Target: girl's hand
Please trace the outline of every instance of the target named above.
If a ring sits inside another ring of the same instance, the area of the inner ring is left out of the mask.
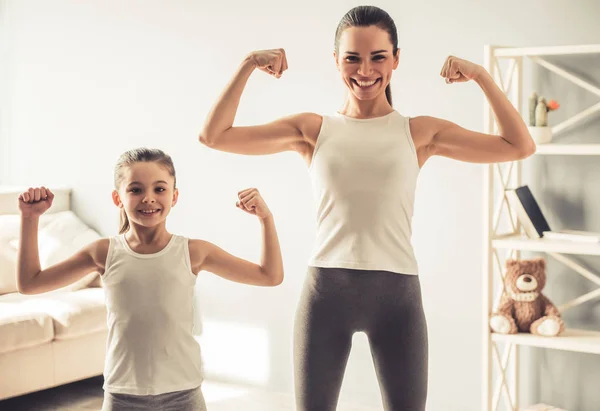
[[[277,78],[280,78],[282,74],[288,67],[286,56],[284,49],[280,48],[278,49],[260,50],[250,53],[250,57],[257,68]]]
[[[19,207],[22,217],[31,218],[40,216],[50,208],[54,198],[54,194],[48,189],[42,186],[38,188],[30,188],[26,191],[20,194],[18,198],[19,203]]]
[[[238,194],[239,201],[235,203],[237,207],[248,213],[256,216],[262,219],[266,219],[272,215],[264,200],[257,189],[253,188],[249,188],[241,191]]]
[[[459,82],[465,82],[471,80],[476,80],[477,78],[485,69],[481,66],[466,60],[458,58],[450,55],[446,60],[443,66],[440,74],[445,80],[447,84]]]

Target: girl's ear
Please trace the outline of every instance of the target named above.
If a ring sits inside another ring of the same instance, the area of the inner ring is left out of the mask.
[[[179,192],[177,188],[174,191],[173,195],[172,206],[172,207],[175,206],[178,200]]]
[[[120,199],[120,198],[119,194],[117,190],[113,190],[112,195],[113,202],[117,207],[122,208],[123,208],[123,205]]]
[[[333,55],[338,71],[340,70],[339,64],[337,56],[337,54],[334,50]]]

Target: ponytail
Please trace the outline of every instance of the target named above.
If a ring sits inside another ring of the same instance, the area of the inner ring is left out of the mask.
[[[391,107],[392,105],[393,107],[392,101],[392,97],[391,88],[389,84],[386,86],[385,93],[387,100]]]
[[[120,210],[120,227],[119,234],[122,234],[128,231],[130,226],[128,218],[126,213],[124,209],[122,207]]]

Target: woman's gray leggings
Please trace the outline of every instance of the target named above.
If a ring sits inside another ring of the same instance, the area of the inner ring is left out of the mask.
[[[422,305],[419,277],[383,271],[309,267],[296,315],[294,335],[294,350],[295,384],[297,411],[335,411],[354,332],[364,332],[368,339],[386,411],[425,411],[427,391],[428,359],[427,327]]]

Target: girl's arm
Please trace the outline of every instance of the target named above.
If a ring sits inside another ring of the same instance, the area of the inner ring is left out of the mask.
[[[19,206],[21,213],[21,227],[20,242],[18,251],[17,274],[17,290],[23,294],[38,294],[64,287],[76,281],[94,271],[103,271],[108,249],[108,239],[103,239],[90,244],[69,258],[44,270],[41,269],[38,246],[38,234],[39,218],[51,205],[55,195],[48,189],[42,188],[31,188],[19,196]]]
[[[439,155],[463,161],[477,163],[492,163],[519,160],[532,155],[535,151],[535,145],[521,116],[494,81],[489,73],[482,67],[471,62],[449,56],[441,72],[447,83],[465,82],[473,79],[480,86],[489,102],[499,126],[499,135],[492,135],[468,130],[449,121],[431,117],[416,117],[410,121],[411,134],[415,140],[420,163],[424,163],[426,159],[433,155]]]
[[[250,75],[257,68],[279,78],[287,68],[287,60],[283,49],[254,51],[246,57],[225,89],[211,109],[199,137],[200,142],[209,147],[222,151],[241,154],[256,155],[271,154],[286,151],[297,151],[302,154],[306,152],[310,143],[315,141],[321,126],[322,116],[312,113],[303,113],[284,117],[270,123],[256,126],[234,127],[233,125],[242,93]]]
[[[232,255],[215,245],[206,241],[198,240],[190,240],[190,256],[192,263],[192,269],[195,274],[203,270],[209,271],[226,279],[245,284],[261,286],[277,286],[283,281],[284,273],[280,246],[273,217],[257,189],[251,188],[238,193],[239,201],[235,206],[258,217],[262,227],[262,251],[260,264],[256,264]]]

